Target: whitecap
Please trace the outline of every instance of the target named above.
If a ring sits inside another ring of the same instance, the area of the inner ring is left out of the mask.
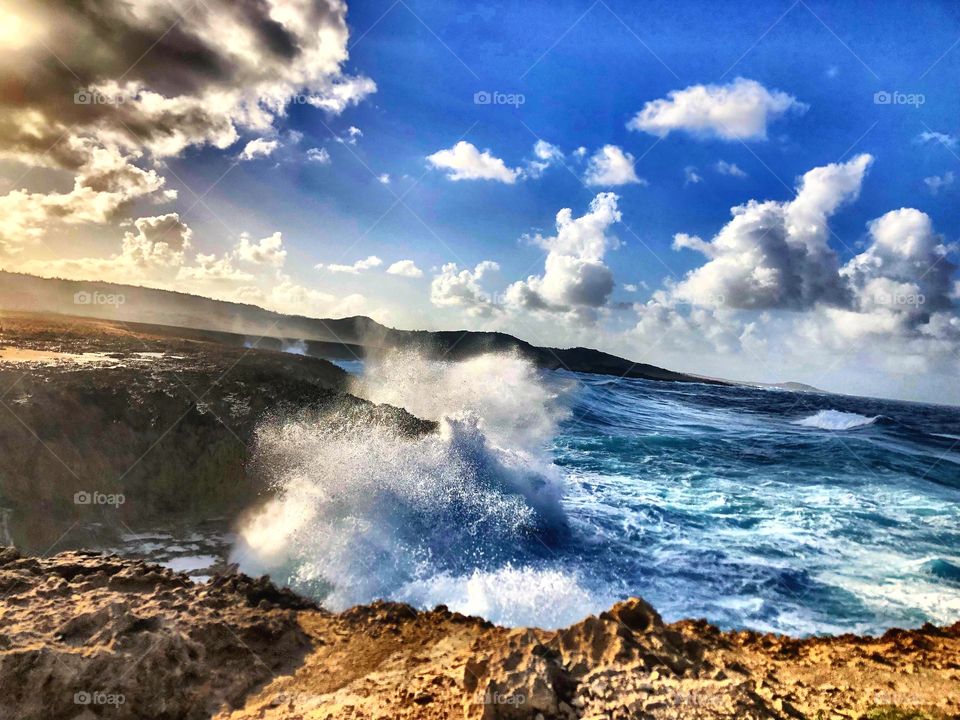
[[[797,425],[827,430],[848,430],[874,424],[881,416],[868,417],[860,414],[829,409],[817,411],[814,415],[792,422]]]

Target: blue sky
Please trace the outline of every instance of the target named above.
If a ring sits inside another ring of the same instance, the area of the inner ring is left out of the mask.
[[[938,397],[935,381],[914,388],[916,371],[947,378],[958,369],[947,357],[959,335],[955,295],[945,290],[956,261],[960,159],[960,7],[955,3],[708,3],[540,2],[471,5],[406,1],[328,5],[308,24],[273,13],[303,48],[320,22],[335,30],[318,45],[334,66],[292,62],[299,75],[265,53],[218,85],[171,50],[172,63],[194,82],[162,90],[145,59],[124,75],[60,52],[57,62],[7,37],[13,51],[38,53],[31,61],[97,87],[148,88],[211,108],[211,91],[253,83],[285,98],[264,123],[228,113],[235,135],[208,128],[173,150],[148,138],[140,149],[117,145],[139,169],[153,169],[178,196],[162,207],[155,188],[132,197],[110,221],[51,222],[40,242],[7,266],[107,280],[103,258],[128,258],[116,243],[137,218],[173,212],[184,241],[174,276],[132,275],[129,279],[313,314],[363,312],[402,327],[491,327],[554,345],[586,344],[693,371],[768,380],[797,379],[842,385],[861,374],[843,343],[818,338],[818,353],[808,362],[796,356],[813,341],[813,327],[833,323],[846,344],[882,347],[857,391],[920,398]],[[688,275],[710,263],[719,246],[676,243],[678,232],[709,242],[731,221],[731,208],[757,200],[790,203],[805,172],[832,166],[858,173],[820,226],[830,273],[839,272],[855,297],[743,298],[732,304],[689,294],[733,283],[721,270],[753,256],[753,246],[738,246],[688,283]],[[791,107],[763,112],[761,131],[726,138],[676,122],[665,132],[628,126],[642,109],[691,88],[728,89],[747,81]],[[947,314],[875,312],[865,289],[880,281],[930,296],[929,277],[917,269],[881,275],[881,250],[867,223],[901,208],[914,208],[926,218],[898,216],[894,232],[903,244],[928,219],[927,253],[941,277],[932,310]],[[596,271],[595,302],[561,302],[543,263],[557,247],[556,213],[569,207],[573,218],[587,216],[600,193],[616,193],[597,257],[572,253]],[[77,169],[28,159],[18,146],[0,165],[10,190],[23,186],[36,193],[67,193]],[[462,140],[501,164],[500,179],[452,179],[436,156]],[[584,184],[590,157],[606,145],[631,159],[637,182]],[[229,60],[237,48],[202,31],[232,18],[229,4],[213,3],[206,18],[185,13],[178,26]],[[277,233],[269,278],[253,273],[254,255],[238,248],[241,235],[265,239]],[[42,34],[46,23],[94,23],[76,10],[47,16],[23,14],[24,27]],[[692,339],[722,324],[725,335],[699,347],[670,329],[675,313]],[[330,105],[343,78],[368,78],[372,85]],[[530,171],[536,141],[548,142],[557,152],[540,172]],[[110,119],[85,118],[96,141],[111,148]],[[481,91],[520,95],[523,104],[477,104]],[[399,259],[412,261],[422,275],[415,278],[383,272]],[[271,151],[238,162],[247,142],[271,142]],[[662,333],[644,334],[654,318],[676,342],[659,343]],[[160,30],[171,12],[157,0],[154,26]],[[340,271],[372,255],[379,264]],[[877,93],[896,93],[893,103],[877,102]],[[480,286],[491,308],[474,303]],[[271,282],[292,289],[280,300]],[[872,262],[872,276],[853,271]],[[193,265],[187,250],[207,257]],[[139,95],[124,111],[141,110]],[[816,369],[837,364],[824,379]],[[116,121],[129,130],[131,115]]]
[[[454,3],[409,2],[352,4],[348,16],[352,34],[349,66],[376,79],[377,93],[339,118],[327,118],[309,106],[292,106],[286,126],[305,133],[304,144],[328,147],[335,161],[328,167],[279,167],[232,174],[214,192],[219,202],[252,195],[265,232],[274,214],[288,218],[287,235],[301,237],[306,261],[346,263],[344,237],[360,237],[416,179],[416,187],[404,199],[443,240],[436,238],[411,214],[398,205],[352,248],[356,256],[401,254],[428,266],[454,259],[470,264],[495,256],[507,277],[530,271],[542,253],[517,241],[524,232],[550,226],[559,207],[584,207],[594,193],[566,168],[554,168],[538,181],[515,186],[487,183],[450,183],[426,165],[425,156],[462,138],[516,165],[529,155],[538,137],[569,151],[615,143],[639,158],[636,170],[651,184],[621,189],[624,221],[642,241],[620,232],[627,245],[610,258],[624,282],[658,286],[665,273],[682,274],[700,262],[694,254],[669,250],[674,232],[712,235],[728,218],[729,208],[750,198],[784,199],[799,174],[865,150],[878,158],[858,201],[834,219],[834,230],[851,249],[864,237],[866,221],[905,204],[928,212],[943,229],[957,226],[956,188],[932,194],[922,181],[957,168],[958,158],[940,143],[916,144],[922,132],[956,133],[960,124],[960,92],[950,85],[960,74],[960,52],[945,53],[960,35],[960,11],[955,4],[890,5],[816,3],[740,4],[708,8],[702,3],[525,3],[480,5],[465,11]],[[626,129],[626,123],[646,102],[695,83],[723,83],[740,75],[789,93],[811,107],[805,114],[772,123],[767,141],[742,143],[672,135],[664,139]],[[922,107],[875,105],[873,94],[882,90],[924,94]],[[473,93],[484,90],[524,94],[523,106],[475,105]],[[337,146],[331,135],[354,125],[365,132],[357,147]],[[734,163],[749,175],[742,179],[720,175],[710,168],[719,160]],[[264,175],[281,190],[267,206],[262,191]],[[704,181],[685,186],[684,167],[695,166]],[[400,180],[390,189],[380,187],[373,175],[385,172]],[[200,179],[188,171],[183,178],[200,187],[217,174],[208,170]],[[836,242],[842,257],[851,252]]]
[[[960,74],[960,53],[951,53],[921,77],[959,37],[960,9],[955,5],[886,7],[882,19],[865,17],[872,5],[796,4],[741,3],[705,12],[701,3],[632,4],[526,3],[462,11],[450,3],[411,3],[407,6],[373,3],[352,6],[348,17],[356,39],[351,46],[351,66],[377,79],[377,94],[334,123],[307,110],[291,113],[290,124],[321,145],[329,141],[330,131],[352,124],[365,129],[362,148],[339,151],[337,183],[322,168],[296,178],[307,197],[331,197],[346,214],[374,219],[394,199],[387,190],[359,199],[357,193],[376,191],[361,159],[375,171],[420,178],[426,171],[425,156],[462,138],[514,163],[525,157],[538,136],[568,150],[614,143],[642,157],[637,169],[652,185],[623,191],[629,221],[652,247],[667,248],[678,230],[708,234],[726,219],[729,207],[751,197],[783,197],[794,178],[814,166],[840,160],[854,150],[873,152],[879,161],[857,204],[836,221],[853,240],[862,234],[865,221],[902,202],[917,204],[947,225],[957,225],[957,204],[949,193],[927,193],[922,178],[954,168],[957,160],[943,145],[917,147],[914,138],[928,129],[956,133],[960,111],[960,93],[951,85]],[[515,253],[517,236],[532,226],[549,225],[557,208],[583,201],[593,194],[563,169],[521,189],[491,185],[453,186],[428,171],[407,201],[448,232],[451,245],[462,235],[464,260],[481,259],[489,247]],[[691,84],[729,81],[740,75],[788,92],[811,106],[805,116],[776,122],[767,141],[747,145],[672,136],[651,150],[658,138],[626,130],[626,123],[646,102]],[[396,212],[374,234],[386,251],[394,235],[422,234],[417,222]],[[473,96],[479,89],[523,93],[527,101],[521,107],[474,105]],[[926,101],[921,108],[874,105],[875,91],[923,92]],[[734,162],[750,174],[749,179],[717,178],[706,169],[719,159]],[[709,178],[698,186],[684,188],[683,167],[699,166]],[[663,267],[651,267],[644,280],[655,281]],[[626,252],[634,263],[645,266],[643,254]],[[494,202],[497,214],[482,211]],[[678,256],[675,269],[686,269]]]

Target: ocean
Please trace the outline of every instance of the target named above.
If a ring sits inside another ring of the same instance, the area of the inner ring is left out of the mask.
[[[438,434],[408,438],[386,427],[356,426],[349,416],[275,421],[261,428],[257,461],[273,476],[279,495],[240,529],[231,554],[245,572],[265,572],[337,610],[381,597],[429,608],[438,604],[507,625],[564,626],[632,594],[644,597],[668,620],[701,616],[723,628],[746,628],[795,634],[880,632],[889,627],[954,622],[960,615],[960,409],[822,393],[649,381],[538,370],[516,356],[489,355],[458,363],[427,362],[414,355],[395,355],[378,364],[351,364],[357,394],[440,422]]]

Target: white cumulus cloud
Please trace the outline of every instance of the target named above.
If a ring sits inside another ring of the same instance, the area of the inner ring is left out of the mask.
[[[627,124],[627,128],[663,137],[674,131],[684,131],[695,136],[720,138],[726,140],[766,139],[768,123],[790,111],[803,112],[809,107],[787,93],[776,90],[769,90],[756,80],[738,78],[726,85],[693,85],[681,90],[670,91],[667,98],[648,102]]]
[[[331,161],[331,156],[326,148],[311,148],[307,150],[306,157],[309,162],[314,162],[323,165],[329,165]]]
[[[932,194],[937,194],[942,190],[950,186],[954,183],[955,177],[953,171],[946,171],[943,175],[939,176],[936,175],[924,178],[924,182],[930,190]]]
[[[413,260],[406,259],[395,262],[388,267],[386,273],[411,278],[419,278],[423,276],[423,271],[417,266]]]
[[[439,307],[461,307],[470,315],[476,317],[488,317],[498,310],[490,294],[483,289],[481,283],[486,277],[500,269],[497,262],[486,260],[477,264],[472,271],[468,268],[460,270],[456,263],[448,263],[443,265],[440,271],[431,281],[430,301],[433,305]]]
[[[733,218],[710,242],[684,234],[675,235],[674,247],[692,249],[706,255],[708,262],[692,271],[673,288],[674,298],[705,306],[722,306],[745,309],[806,309],[819,302],[842,304],[848,299],[839,277],[836,255],[828,244],[828,219],[842,203],[857,198],[865,174],[872,161],[871,155],[863,154],[846,163],[836,163],[810,170],[801,178],[796,195],[791,201],[752,201],[732,209]]]
[[[714,166],[715,170],[720,174],[740,178],[747,178],[747,173],[734,163],[729,163],[723,160],[719,160]]]
[[[520,170],[508,168],[502,159],[492,156],[489,150],[481,151],[468,141],[460,141],[451,148],[438,151],[427,157],[428,162],[435,167],[447,171],[447,177],[452,181],[469,180],[490,180],[511,184],[515,183],[520,174]]]
[[[268,140],[264,138],[257,138],[247,143],[243,150],[240,154],[239,159],[249,161],[261,157],[269,157],[278,147],[280,143],[276,140]]]
[[[632,154],[625,152],[616,145],[606,145],[597,151],[589,160],[584,178],[586,185],[608,187],[629,184],[647,184],[646,180],[637,176],[635,169],[635,160]]]
[[[318,264],[314,267],[319,270],[324,269],[333,273],[350,274],[357,275],[365,271],[382,265],[383,261],[377,256],[371,255],[364,259],[357,261],[351,265],[339,264]]]
[[[587,213],[575,219],[570,208],[561,209],[556,216],[556,235],[548,237],[537,235],[531,241],[548,251],[543,274],[513,283],[506,292],[506,302],[511,308],[525,310],[570,313],[587,322],[595,318],[597,309],[606,304],[614,287],[613,273],[603,260],[607,251],[618,246],[618,240],[608,232],[610,227],[622,218],[617,206],[619,197],[613,193],[600,193],[591,202]]]
[[[269,265],[275,267],[281,267],[285,262],[287,252],[283,248],[282,236],[280,232],[274,232],[273,234],[258,241],[251,241],[249,234],[243,232],[235,252],[240,260],[257,265]]]

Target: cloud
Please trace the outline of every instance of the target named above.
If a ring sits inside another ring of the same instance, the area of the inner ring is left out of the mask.
[[[106,257],[86,257],[25,262],[19,267],[22,271],[43,275],[90,280],[122,282],[150,281],[155,282],[172,281],[184,264],[187,251],[192,248],[192,231],[176,212],[162,215],[142,217],[132,222],[132,229],[126,231],[122,238],[119,252]]]
[[[491,180],[511,184],[515,182],[520,174],[520,170],[508,168],[502,160],[491,155],[489,150],[480,151],[471,143],[464,141],[460,141],[451,148],[438,151],[427,157],[428,162],[435,167],[447,171],[447,178],[454,181],[467,180]]]
[[[858,307],[870,309],[887,304],[872,291],[879,291],[880,287],[873,284],[878,280],[899,285],[902,291],[906,285],[914,289],[909,291],[923,297],[923,301],[915,303],[894,303],[893,309],[915,315],[953,308],[953,287],[952,277],[958,267],[948,259],[950,249],[941,236],[934,232],[932,219],[921,211],[910,208],[902,208],[888,213],[868,223],[868,229],[872,243],[866,251],[854,257],[843,267],[841,274],[849,280],[856,293]]]
[[[544,161],[551,161],[557,159],[561,159],[563,156],[563,152],[555,145],[541,139],[538,139],[534,146],[534,153],[537,158]]]
[[[614,145],[606,145],[597,151],[589,160],[584,179],[585,184],[593,186],[616,186],[628,184],[647,184],[647,181],[637,176],[634,166],[635,160],[633,156]]]
[[[435,275],[431,282],[430,293],[431,303],[437,307],[459,307],[465,309],[468,314],[475,317],[488,317],[498,310],[490,295],[484,291],[480,283],[486,277],[500,269],[496,262],[485,260],[476,265],[472,271],[468,269],[460,270],[456,263],[448,263],[443,265],[439,274]]]
[[[212,144],[222,149],[236,141],[239,129],[267,129],[294,96],[300,94],[333,110],[357,102],[372,91],[370,80],[344,77],[340,68],[347,58],[346,4],[342,2],[306,2],[277,8],[267,3],[209,0],[181,15],[176,6],[162,0],[142,0],[132,12],[126,5],[73,3],[62,0],[46,3],[21,3],[6,11],[19,18],[26,41],[7,51],[0,94],[0,152],[36,158],[66,130],[69,138],[92,137],[122,145],[134,145],[156,156],[175,155],[191,145]],[[82,158],[68,146],[51,152],[51,160],[66,168],[79,167]],[[110,48],[103,52],[89,52],[90,47]],[[16,90],[29,85],[30,94]]]
[[[766,138],[768,123],[790,111],[805,112],[809,107],[789,94],[776,90],[770,91],[757,81],[739,78],[726,85],[695,85],[668,93],[668,98],[647,102],[641,111],[628,122],[627,128],[663,137],[674,131],[684,131],[696,137],[715,137],[725,140],[761,140]]]
[[[621,215],[617,207],[618,197],[615,193],[600,193],[591,202],[587,213],[575,219],[570,208],[561,209],[556,216],[557,235],[546,237],[537,234],[531,241],[548,251],[543,275],[530,277],[509,286],[505,296],[507,305],[514,309],[575,314],[582,321],[591,322],[596,316],[596,310],[606,304],[614,287],[613,273],[603,260],[607,251],[619,245],[617,239],[608,232],[611,225],[620,221]]]
[[[317,163],[323,165],[330,165],[331,159],[329,152],[324,148],[311,148],[307,150],[306,157],[307,161]]]
[[[632,333],[641,348],[655,348],[660,362],[680,368],[692,354],[712,353],[715,375],[725,363],[729,373],[742,378],[748,373],[781,379],[801,370],[815,384],[833,377],[834,387],[869,393],[901,393],[907,386],[896,377],[909,374],[914,394],[928,400],[959,399],[936,390],[960,371],[960,323],[956,253],[959,248],[935,231],[931,217],[913,207],[893,210],[867,224],[868,247],[841,266],[828,245],[828,219],[844,203],[856,198],[871,160],[866,154],[845,163],[816,168],[803,175],[794,199],[786,202],[750,202],[733,210],[733,219],[709,242],[692,235],[676,234],[673,247],[701,252],[708,260],[678,283],[667,282],[648,302],[636,305],[637,324]]]
[[[941,176],[936,176],[936,175],[924,178],[924,182],[930,190],[932,194],[936,195],[941,190],[952,185],[954,183],[955,177],[953,171],[947,171]]]
[[[957,249],[945,244],[942,236],[935,232],[929,215],[912,208],[902,208],[887,213],[867,224],[871,243],[867,250],[851,259],[840,271],[849,284],[854,300],[848,308],[821,307],[798,323],[793,349],[798,352],[800,347],[817,347],[840,354],[855,348],[869,349],[869,365],[892,373],[918,375],[941,373],[952,378],[960,369],[960,316],[957,311],[956,283],[953,278],[958,266],[948,256]]]
[[[357,275],[367,270],[380,266],[383,262],[379,257],[371,255],[364,259],[357,261],[351,265],[335,264],[319,264],[315,266],[316,270],[325,269],[330,272],[337,273]]]
[[[255,159],[259,157],[269,157],[278,147],[280,143],[276,140],[267,140],[263,138],[257,138],[247,143],[243,150],[240,154],[238,159],[247,161]]]
[[[417,266],[413,260],[400,260],[390,265],[386,271],[389,274],[397,275],[410,278],[419,278],[423,276],[423,271]]]
[[[69,225],[106,223],[118,217],[139,199],[150,198],[158,202],[166,202],[176,198],[177,192],[165,188],[166,181],[153,170],[143,170],[132,163],[139,155],[125,155],[115,149],[92,148],[84,164],[76,171],[72,190],[65,193],[32,193],[25,189],[15,190],[0,198],[0,256],[17,254],[25,245],[40,239],[51,224],[58,223]]]
[[[562,162],[564,157],[562,150],[558,147],[542,139],[538,139],[535,144],[533,149],[534,159],[527,162],[523,172],[526,177],[538,178],[552,165]]]
[[[734,163],[729,163],[720,159],[714,166],[715,170],[720,174],[740,178],[745,178],[749,175],[740,168]]]
[[[225,290],[234,289],[238,284],[254,282],[255,278],[253,274],[235,267],[234,262],[234,257],[228,254],[219,257],[214,254],[205,254],[197,253],[193,264],[182,266],[177,273],[176,280],[181,289],[193,290],[210,296],[221,295]]]
[[[957,148],[960,143],[960,137],[954,135],[930,131],[924,131],[917,136],[916,141],[921,144],[941,144],[945,146],[949,149]]]
[[[363,136],[362,130],[354,126],[350,126],[344,135],[335,137],[336,142],[342,144],[357,145],[358,139]]]
[[[710,242],[681,233],[674,237],[674,249],[692,249],[705,255],[709,261],[692,271],[672,287],[672,298],[702,306],[718,306],[743,309],[805,309],[820,303],[842,305],[848,302],[848,295],[839,275],[836,255],[827,242],[829,231],[827,221],[840,205],[857,197],[865,174],[872,161],[871,155],[863,154],[846,163],[836,163],[810,170],[801,178],[795,198],[786,202],[753,200],[732,209],[733,218]]]
[[[703,177],[698,174],[696,166],[687,166],[684,170],[684,175],[685,179],[684,184],[687,185],[699,183],[703,181]]]
[[[87,171],[106,155],[124,159],[124,167],[114,167],[114,175],[125,174],[129,185],[138,179],[162,194],[162,178],[135,166],[140,159],[162,160],[199,145],[227,149],[245,132],[268,134],[293,99],[302,99],[336,113],[376,90],[371,80],[343,75],[348,36],[345,3],[336,0],[279,5],[257,1],[205,0],[181,15],[177,5],[161,0],[146,0],[136,3],[79,3],[55,0],[42,3],[3,3],[5,17],[19,28],[21,42],[6,48],[0,70],[0,158],[72,172],[77,190],[68,198],[63,193],[25,198],[25,191],[5,202],[28,206],[20,213],[51,222],[28,222],[39,234],[56,223],[103,222],[148,190],[132,193],[119,190],[115,182],[93,183]]]
[[[237,257],[245,262],[257,265],[268,265],[279,268],[284,265],[287,253],[283,248],[281,232],[277,232],[256,242],[251,242],[249,235],[245,233],[241,235],[239,244],[236,249]]]
[[[384,173],[377,176],[377,181],[385,185],[390,184],[391,180],[391,176],[387,173]]]

